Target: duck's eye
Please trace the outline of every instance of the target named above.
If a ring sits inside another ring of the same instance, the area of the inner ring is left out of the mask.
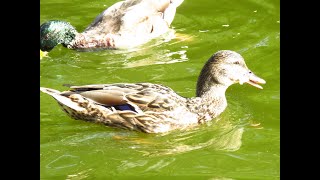
[[[236,61],[232,64],[240,64],[240,62],[238,61]]]

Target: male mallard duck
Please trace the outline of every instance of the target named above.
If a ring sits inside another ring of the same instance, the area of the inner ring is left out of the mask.
[[[158,84],[144,83],[135,83],[98,84],[79,86],[70,86],[71,90],[62,92],[52,89],[41,87],[41,91],[50,95],[56,99],[65,112],[75,119],[101,123],[109,126],[113,126],[133,130],[137,130],[148,133],[156,133],[165,132],[179,128],[183,128],[189,125],[206,122],[211,120],[216,117],[224,111],[227,105],[227,101],[225,96],[225,92],[230,85],[237,83],[247,83],[261,89],[263,88],[259,84],[264,84],[266,81],[258,77],[248,69],[242,56],[234,51],[226,50],[216,52],[213,56],[211,56],[204,66],[198,79],[196,93],[196,97],[186,98],[179,95],[170,88]]]
[[[61,44],[70,49],[84,50],[97,49],[107,49],[128,48],[140,45],[168,31],[169,27],[175,16],[176,9],[184,0],[124,0],[116,3],[108,8],[95,18],[95,19],[82,33],[78,33],[76,29],[69,23],[64,21],[54,20],[43,23],[40,27],[40,49],[43,51],[51,51],[56,45]]]

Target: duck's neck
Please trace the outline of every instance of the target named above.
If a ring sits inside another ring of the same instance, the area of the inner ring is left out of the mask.
[[[189,101],[190,106],[190,110],[199,115],[199,121],[207,121],[211,120],[219,115],[224,111],[227,106],[227,102],[225,94],[227,87],[222,85],[213,85],[207,88],[206,87],[206,91],[200,91],[202,92],[200,96],[193,98]]]
[[[205,102],[207,101],[208,102],[225,101],[226,99],[225,94],[227,87],[222,85],[212,85],[212,86],[206,89],[206,91],[203,91],[201,95],[196,97],[200,97],[201,100]]]
[[[224,111],[227,106],[227,102],[226,98],[225,93],[228,87],[228,86],[218,83],[217,80],[212,77],[207,69],[203,69],[201,73],[200,74],[199,79],[197,83],[197,86],[196,97],[189,100],[189,104],[190,110],[191,111],[199,115],[199,121],[207,121],[211,120],[216,117]]]
[[[81,50],[100,49],[115,49],[115,39],[116,39],[115,35],[111,34],[101,35],[93,35],[86,33],[77,33],[75,38],[72,42],[67,45],[68,48],[73,49]]]

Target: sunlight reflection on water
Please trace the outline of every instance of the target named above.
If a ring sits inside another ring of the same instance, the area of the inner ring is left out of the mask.
[[[188,129],[175,131],[170,133],[157,134],[152,137],[143,138],[139,137],[133,137],[132,135],[124,136],[117,136],[115,140],[124,141],[131,144],[131,148],[138,152],[143,156],[153,157],[160,156],[170,155],[174,155],[207,148],[216,151],[224,151],[228,152],[237,151],[241,146],[242,142],[241,140],[244,130],[243,126],[234,125],[228,121],[223,120],[223,122],[217,122],[217,124],[200,126],[201,127],[191,127]],[[207,126],[212,126],[211,130],[203,129]],[[168,140],[168,135],[170,137]]]

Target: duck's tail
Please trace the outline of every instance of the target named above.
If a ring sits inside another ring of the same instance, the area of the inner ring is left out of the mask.
[[[57,90],[49,88],[41,87],[40,86],[40,91],[41,91],[52,96],[56,94],[60,94],[61,92]]]
[[[78,111],[83,111],[86,109],[82,107],[77,103],[73,101],[69,98],[65,96],[63,96],[61,92],[57,90],[49,88],[41,87],[40,86],[40,91],[41,91],[51,96],[65,109],[65,106],[73,110]]]

